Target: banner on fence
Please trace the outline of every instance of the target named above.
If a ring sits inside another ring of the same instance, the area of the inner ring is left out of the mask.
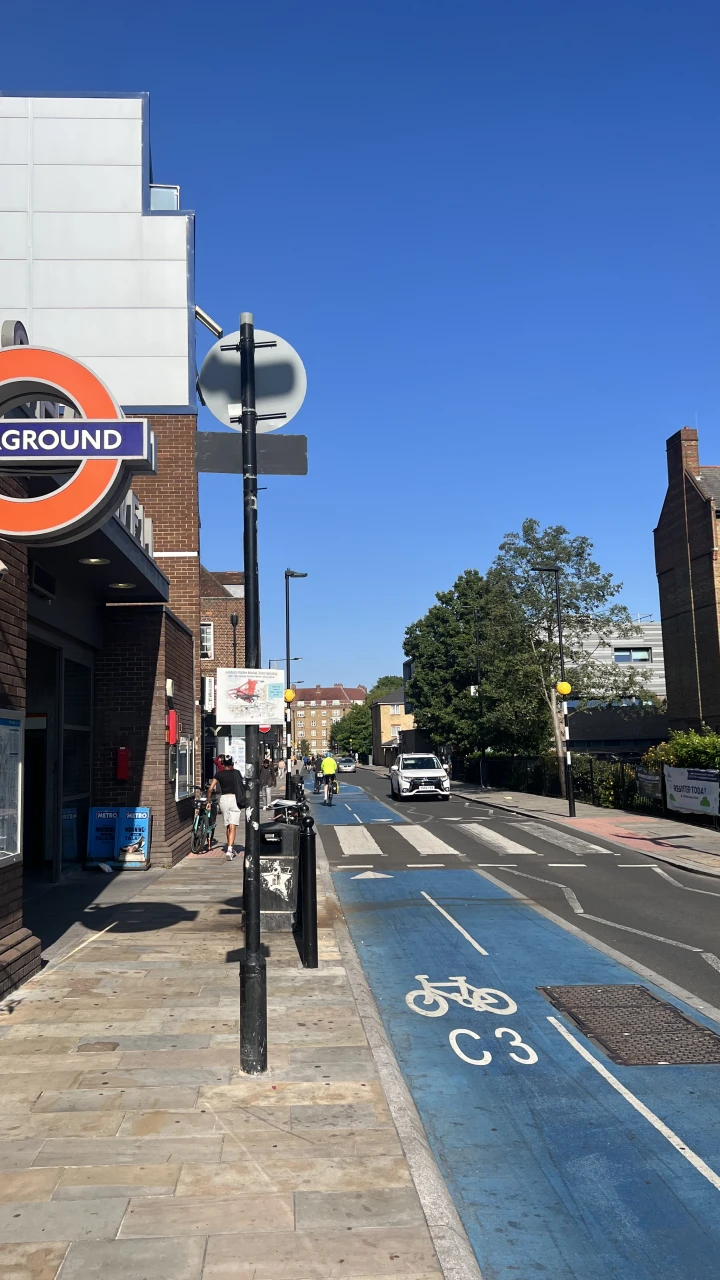
[[[662,800],[662,782],[660,774],[637,768],[636,773],[637,790],[639,795],[644,798]]]
[[[719,770],[688,769],[676,768],[664,765],[668,809],[689,812],[717,815],[719,811],[720,774]]]

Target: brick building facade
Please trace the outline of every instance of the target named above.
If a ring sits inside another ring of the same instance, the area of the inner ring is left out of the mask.
[[[671,729],[698,728],[703,724],[720,731],[720,563],[718,555],[718,520],[720,516],[720,466],[700,465],[697,429],[685,427],[667,440],[668,488],[655,534],[655,556],[659,590],[668,705],[668,718]]]
[[[292,737],[294,746],[298,748],[303,739],[307,740],[311,754],[323,754],[329,750],[332,736],[332,727],[355,706],[364,704],[367,693],[365,686],[347,688],[340,684],[326,687],[318,685],[313,689],[301,689],[295,686],[296,698],[292,705]]]

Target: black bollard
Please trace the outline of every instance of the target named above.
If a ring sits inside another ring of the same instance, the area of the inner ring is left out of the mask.
[[[301,954],[303,967],[318,968],[317,901],[316,868],[316,838],[314,828],[314,821],[307,810],[301,814],[300,823],[299,859],[300,901]]]

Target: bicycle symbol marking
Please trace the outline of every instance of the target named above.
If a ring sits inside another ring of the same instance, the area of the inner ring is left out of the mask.
[[[422,987],[407,993],[405,1000],[410,1010],[426,1017],[442,1017],[448,1012],[450,1000],[479,1012],[489,1012],[498,1015],[517,1013],[517,1004],[505,993],[497,989],[474,986],[468,983],[465,976],[450,977],[447,982],[430,982],[428,975],[415,975]],[[538,1055],[532,1047],[525,1043],[514,1029],[504,1026],[495,1028],[495,1038],[501,1041],[507,1037],[511,1046],[508,1050],[509,1056],[520,1065],[533,1065],[538,1062]],[[454,1052],[465,1062],[474,1066],[487,1066],[492,1060],[492,1054],[487,1050],[483,1050],[478,1057],[473,1057],[464,1050],[458,1042],[458,1037],[465,1036],[477,1042],[482,1038],[476,1031],[464,1028],[456,1028],[449,1033],[449,1042]]]
[[[497,1014],[511,1014],[517,1012],[517,1005],[508,995],[496,989],[475,987],[468,983],[464,976],[450,977],[447,983],[431,983],[426,975],[416,975],[416,979],[422,983],[422,988],[409,992],[405,998],[409,1008],[415,1012],[427,1017],[440,1017],[447,1013],[449,1007],[448,1000],[453,1000],[462,1005],[480,1012],[485,1011]],[[418,997],[421,997],[423,1007],[419,1006]]]

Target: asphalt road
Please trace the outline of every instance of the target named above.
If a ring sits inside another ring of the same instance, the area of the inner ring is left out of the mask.
[[[504,885],[548,909],[591,936],[631,957],[714,1007],[720,1008],[720,882],[700,874],[682,871],[635,852],[620,853],[617,847],[599,838],[576,835],[561,824],[525,818],[453,796],[449,803],[431,799],[399,802],[392,799],[387,778],[363,767],[343,780],[380,802],[384,808],[373,812],[372,840],[379,846],[373,857],[372,845],[356,860],[381,871],[441,863],[448,869],[464,864],[488,872]],[[422,854],[387,819],[419,827],[433,837]],[[348,863],[338,842],[322,830],[331,867]],[[340,795],[326,818],[335,821],[356,797]],[[353,805],[358,814],[368,815],[367,802]],[[434,844],[439,839],[446,849]]]
[[[706,1031],[720,1032],[720,971],[716,881],[654,864],[650,858],[577,835],[558,823],[533,821],[455,796],[449,801],[393,802],[386,777],[362,769],[344,780],[332,809],[311,801],[343,912],[396,1057],[420,1114],[432,1150],[461,1217],[485,1280],[514,1280],[535,1275],[568,1280],[716,1280],[720,1253],[720,1132],[717,1103],[720,1069],[716,1042]],[[605,1049],[602,1037],[549,1002],[546,987],[586,990],[607,1009],[625,993],[660,1002],[655,1023],[622,1015],[616,1050]],[[643,1065],[630,1065],[644,1045]]]

